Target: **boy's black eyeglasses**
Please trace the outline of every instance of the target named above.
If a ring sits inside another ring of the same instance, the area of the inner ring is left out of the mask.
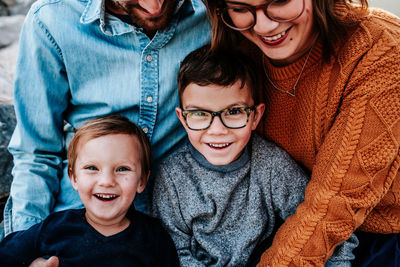
[[[225,25],[235,30],[242,31],[252,28],[256,23],[257,16],[255,11],[262,9],[265,15],[270,19],[279,22],[288,22],[296,19],[302,14],[305,8],[304,0],[267,0],[266,3],[260,5],[254,6],[237,1],[225,1],[225,6],[217,9],[217,13]]]
[[[235,129],[242,128],[246,126],[251,112],[255,110],[255,105],[250,107],[243,107],[227,108],[217,112],[206,110],[182,110],[182,116],[184,117],[187,127],[192,130],[204,130],[210,127],[213,121],[215,116],[218,116],[224,126],[231,129]]]

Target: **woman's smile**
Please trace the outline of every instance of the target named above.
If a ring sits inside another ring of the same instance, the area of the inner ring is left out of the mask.
[[[265,44],[273,46],[281,44],[286,39],[289,34],[289,32],[292,27],[289,27],[288,29],[282,32],[275,35],[269,36],[260,36],[261,39]]]

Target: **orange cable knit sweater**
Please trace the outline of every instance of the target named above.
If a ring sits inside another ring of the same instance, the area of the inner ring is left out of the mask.
[[[281,146],[313,174],[306,190],[305,200],[298,208],[296,213],[287,220],[277,233],[272,246],[263,255],[258,266],[322,266],[339,243],[346,240],[357,229],[364,231],[380,233],[400,233],[400,156],[399,152],[400,130],[400,19],[378,10],[371,11],[347,40],[341,40],[337,46],[338,56],[329,63],[323,63],[321,57],[321,44],[317,43],[314,48],[298,85],[294,97],[276,90],[267,82],[263,93],[266,97],[266,108],[265,121],[259,130],[267,138],[273,140]],[[266,62],[266,71],[276,85],[283,89],[290,90],[296,80],[305,60],[305,56],[296,62],[288,66],[277,68]]]

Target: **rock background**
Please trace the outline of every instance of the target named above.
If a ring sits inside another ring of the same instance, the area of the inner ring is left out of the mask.
[[[33,0],[0,0],[0,103],[5,103],[3,102],[11,103],[12,97],[13,72],[14,72],[18,46],[18,41],[21,28],[26,14]]]
[[[12,104],[13,78],[13,73],[15,68],[18,46],[18,41],[21,28],[26,14],[33,0],[0,0],[0,221],[3,221],[3,209],[8,196],[11,182],[12,157],[7,150],[8,143],[15,125],[15,117]]]
[[[2,176],[0,180],[0,199],[8,196],[9,186],[11,182],[11,175],[10,175],[13,164],[12,163],[12,156],[8,153],[7,148],[9,142],[9,138],[11,135],[14,128],[15,122],[15,117],[13,107],[12,105],[6,105],[0,104],[0,151],[1,149],[0,155],[0,175]]]
[[[369,0],[369,2],[370,6],[374,7],[378,7],[386,10],[400,17],[400,1],[398,0]]]

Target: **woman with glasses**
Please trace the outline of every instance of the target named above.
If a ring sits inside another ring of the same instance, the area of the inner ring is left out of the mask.
[[[311,178],[307,187],[305,201],[299,205],[297,212],[284,223],[276,235],[273,244],[261,257],[260,266],[323,266],[338,244],[346,240],[354,231],[359,239],[359,246],[354,250],[355,258],[353,266],[400,266],[398,236],[400,229],[400,153],[400,19],[385,11],[369,8],[366,0],[353,1],[347,0],[215,0],[206,2],[213,29],[212,49],[216,51],[238,45],[258,62],[254,71],[261,70],[265,79],[262,92],[266,107],[263,125],[258,130],[265,138],[275,141],[308,170]]]

